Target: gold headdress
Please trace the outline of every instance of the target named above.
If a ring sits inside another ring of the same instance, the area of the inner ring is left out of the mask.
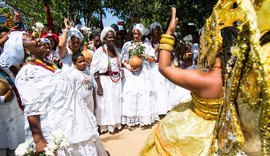
[[[270,0],[263,0],[265,1],[261,1],[256,4],[256,9],[258,21],[258,26],[260,30],[261,34],[262,37],[266,32],[270,31],[270,17],[269,19],[270,11]]]
[[[222,50],[220,50],[222,43],[222,39],[221,35],[220,30],[225,27],[236,25],[241,28],[241,23],[243,23],[245,19],[243,14],[242,12],[242,8],[238,6],[237,0],[219,0],[213,9],[213,11],[211,15],[207,20],[205,25],[205,29],[202,33],[201,38],[200,53],[199,57],[198,66],[200,68],[211,68],[213,65],[215,61],[216,55]]]
[[[235,142],[224,146],[225,153],[229,152],[235,156],[237,151],[242,150],[248,154],[252,153],[256,155],[269,155],[270,151],[270,92],[270,69],[270,42],[261,47],[260,42],[261,35],[269,30],[269,26],[263,21],[269,17],[270,13],[267,7],[270,4],[268,0],[256,2],[257,13],[255,10],[250,0],[236,0],[239,10],[241,10],[243,18],[245,19],[241,25],[241,27],[238,39],[237,46],[231,50],[232,54],[238,58],[233,68],[228,70],[229,74],[226,80],[227,82],[225,88],[225,99],[223,113],[219,125],[222,131],[222,125],[228,123],[228,113],[232,124],[226,127],[232,126],[231,129],[226,129],[226,132],[231,132],[236,135]],[[218,138],[218,140],[224,140],[229,138]],[[243,134],[241,128],[245,129]],[[240,125],[241,121],[242,128]]]

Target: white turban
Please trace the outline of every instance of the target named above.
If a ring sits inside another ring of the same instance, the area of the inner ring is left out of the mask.
[[[84,38],[82,34],[78,29],[74,28],[70,28],[70,29],[68,33],[67,41],[68,43],[72,36],[73,36],[77,37],[80,41],[81,42],[82,42]]]
[[[49,39],[45,38],[40,38],[41,44],[45,44],[48,43],[50,45],[51,44]]]
[[[134,32],[136,28],[139,32],[140,30],[140,32],[142,35],[143,37],[146,33],[146,30],[143,24],[140,23],[136,24],[135,24],[132,31],[133,32]]]
[[[14,31],[13,33],[12,31],[8,37],[10,38],[5,42],[3,52],[0,57],[0,67],[5,68],[5,67],[9,67],[13,65],[15,66],[20,64],[24,62],[24,55],[25,57],[23,43],[22,39],[23,33],[23,32],[18,31]]]
[[[156,26],[160,27],[161,30],[162,28],[163,27],[159,24],[161,23],[155,22],[151,24],[150,27],[150,32],[152,32],[153,28],[157,27]]]
[[[100,35],[100,39],[103,44],[104,39],[109,31],[112,31],[114,34],[115,36],[116,34],[115,30],[111,27],[105,27],[102,31]]]

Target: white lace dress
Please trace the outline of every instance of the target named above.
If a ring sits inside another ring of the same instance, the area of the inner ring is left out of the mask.
[[[141,125],[141,126],[146,125],[150,125],[156,121],[159,120],[157,107],[156,94],[154,86],[153,77],[150,66],[149,62],[143,59],[143,63],[141,71],[138,75],[131,72],[125,68],[124,70],[125,76],[123,80],[123,86],[122,109],[122,124],[127,124],[128,126]],[[129,48],[134,44],[133,41],[125,43],[122,49],[122,62],[126,61],[128,62],[130,58],[129,52]],[[143,45],[145,46],[144,53],[149,56],[154,56],[154,49],[149,44],[145,43]]]
[[[20,94],[25,107],[24,111],[26,124],[25,123],[26,140],[33,140],[27,120],[27,116],[40,115],[40,122],[43,135],[48,142],[50,142],[52,138],[51,133],[54,131],[61,131],[68,137],[70,144],[69,148],[59,152],[59,155],[93,156],[102,155],[107,155],[100,141],[98,132],[97,131],[96,121],[94,116],[84,103],[82,102],[80,97],[75,93],[75,84],[73,79],[69,77],[69,74],[58,70],[54,73],[40,66],[29,64],[25,64],[16,77],[16,85]]]
[[[121,128],[121,93],[122,95],[121,88],[122,86],[120,77],[118,77],[119,75],[115,77],[111,77],[107,75],[100,75],[100,82],[102,86],[103,90],[103,96],[100,96],[96,94],[97,101],[97,105],[95,110],[95,114],[97,119],[97,123],[100,127],[101,132],[106,131],[113,132],[115,128]],[[105,51],[104,53],[103,47],[99,47],[96,51],[92,61],[91,64],[90,71],[91,69],[91,74],[93,74],[97,72],[102,73],[106,73],[108,70],[108,58],[110,59],[110,63],[111,69],[112,71],[117,73],[120,72],[121,68],[119,68],[121,59],[120,59],[118,55],[118,60],[116,57],[112,58],[108,57],[106,53],[107,53],[107,50],[105,46]],[[117,80],[119,79],[119,81],[115,82],[112,81],[112,79],[116,81]]]
[[[8,148],[12,150],[16,149],[19,144],[24,142],[25,135],[24,130],[24,117],[23,112],[20,108],[15,94],[13,91],[14,97],[12,101],[1,104],[0,105],[0,149],[4,149]],[[6,72],[5,73],[9,75],[12,80],[13,82],[14,80],[13,74],[10,71],[9,69],[2,69]],[[0,79],[8,83],[7,79],[0,72]]]

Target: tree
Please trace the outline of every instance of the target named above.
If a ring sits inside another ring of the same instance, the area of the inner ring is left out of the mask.
[[[144,24],[148,26],[153,22],[157,21],[166,27],[170,19],[171,9],[172,6],[176,7],[179,19],[183,23],[187,23],[191,22],[196,24],[199,27],[203,26],[205,21],[212,11],[214,4],[216,4],[217,0],[203,0],[205,1],[197,0],[183,0],[179,1],[173,0],[155,0],[151,1],[151,3],[147,0],[107,0],[104,4],[106,8],[112,8],[114,15],[115,15],[128,22],[128,18],[136,13],[138,14]]]
[[[18,9],[21,13],[21,14],[25,16],[32,21],[35,22],[47,23],[47,17],[45,9],[45,3],[48,3],[50,8],[51,13],[53,20],[55,29],[56,29],[60,30],[63,26],[63,21],[64,17],[66,17],[73,23],[77,24],[80,20],[82,18],[83,18],[86,24],[86,26],[98,26],[98,20],[96,16],[93,15],[98,14],[102,7],[102,5],[100,1],[92,0],[65,0],[61,1],[57,0],[19,0],[21,1],[15,0],[7,0],[7,4],[13,7]],[[35,23],[31,23],[32,25]]]

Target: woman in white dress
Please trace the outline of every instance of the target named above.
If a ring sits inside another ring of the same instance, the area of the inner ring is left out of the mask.
[[[103,45],[97,49],[93,58],[90,69],[92,74],[94,74],[95,79],[97,84],[97,95],[96,97],[97,101],[97,105],[95,110],[95,114],[97,119],[97,123],[100,127],[100,132],[104,132],[108,130],[110,133],[114,133],[115,128],[121,129],[121,86],[122,88],[121,81],[121,61],[118,53],[115,47],[115,36],[116,34],[113,28],[107,27],[102,30],[100,37],[101,41]]]
[[[4,96],[0,96],[0,150],[0,155],[7,156],[14,156],[15,154],[14,152],[17,147],[19,144],[24,142],[24,119],[22,102],[21,101],[17,90],[14,83],[14,77],[10,70],[7,68],[0,68],[0,83],[4,83],[8,85],[9,85],[10,89]],[[0,91],[1,92],[3,92],[3,90]]]
[[[122,124],[125,124],[129,126],[141,125],[142,126],[150,125],[159,119],[157,111],[156,100],[156,95],[154,86],[153,79],[151,72],[151,64],[154,63],[154,59],[155,53],[153,48],[147,43],[143,41],[143,36],[145,33],[145,27],[141,24],[136,24],[133,29],[133,41],[126,42],[123,47],[121,52],[122,56],[122,62],[125,67],[124,70],[125,75],[123,83],[123,87],[122,110]],[[139,44],[145,47],[141,56],[143,59],[143,63],[141,67],[134,69],[129,65],[130,53],[129,48]]]
[[[150,41],[151,45],[155,51],[155,62],[154,66],[152,66],[151,70],[153,74],[154,81],[157,100],[157,105],[158,113],[159,115],[163,115],[167,114],[167,113],[170,108],[170,94],[171,82],[167,79],[160,73],[158,69],[159,53],[159,48],[158,48],[162,32],[162,26],[157,22],[155,22],[151,24],[150,29]]]
[[[68,138],[69,144],[68,148],[58,151],[57,155],[62,155],[90,156],[107,155],[100,141],[95,120],[95,118],[89,109],[84,105],[79,96],[75,92],[73,79],[69,75],[57,69],[55,65],[52,64],[44,59],[45,53],[49,51],[49,44],[42,45],[38,42],[39,53],[35,53],[33,56],[34,59],[23,66],[15,78],[16,86],[20,94],[24,107],[26,140],[32,140],[35,144],[36,152],[42,152],[48,143],[52,141],[52,131],[62,131]],[[18,48],[15,42],[9,44],[14,46],[9,46],[9,51],[12,51],[18,55],[24,55],[24,53],[20,53],[17,51],[23,51],[24,45]],[[21,62],[15,57],[7,57],[11,60],[10,63]],[[18,36],[12,36],[10,40],[22,40],[22,38]],[[28,41],[29,43],[34,42],[36,45],[36,41]]]

